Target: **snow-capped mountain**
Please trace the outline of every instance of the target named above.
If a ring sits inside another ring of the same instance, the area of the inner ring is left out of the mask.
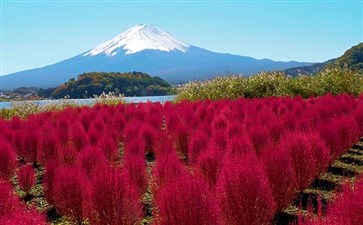
[[[169,52],[170,51],[177,50],[185,52],[190,45],[177,39],[170,34],[151,25],[145,24],[141,24],[133,27],[119,35],[113,39],[103,43],[97,46],[84,54],[83,57],[88,55],[93,56],[103,54],[114,56],[119,53],[120,50],[126,50],[125,54],[133,54],[147,49],[151,49],[156,50]]]
[[[212,52],[189,44],[179,40],[169,33],[153,26],[148,24],[141,24],[131,28],[112,39],[76,56],[54,64],[40,68],[22,71],[0,77],[0,90],[8,90],[23,86],[30,87],[55,87],[80,74],[87,72],[119,72],[142,71],[154,76],[158,76],[172,83],[186,82],[192,80],[210,78],[216,75],[222,75],[234,73],[248,75],[262,71],[281,70],[293,67],[312,65],[307,63],[293,61],[287,62],[274,61],[267,59],[258,60],[250,57]]]

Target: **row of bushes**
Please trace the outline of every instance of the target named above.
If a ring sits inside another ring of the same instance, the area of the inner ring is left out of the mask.
[[[336,94],[346,93],[357,96],[363,92],[363,75],[358,72],[345,69],[334,68],[324,70],[313,76],[303,76],[291,77],[279,72],[273,72],[269,73],[263,72],[249,77],[239,76],[219,77],[211,80],[200,82],[191,82],[182,87],[177,97],[177,101],[184,99],[192,100],[193,101],[203,99],[221,99],[225,98],[234,99],[241,97],[250,98],[256,97],[279,96],[302,96],[304,99],[312,96],[320,96],[329,93]]]

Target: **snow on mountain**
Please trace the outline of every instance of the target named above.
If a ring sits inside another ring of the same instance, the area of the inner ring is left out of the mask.
[[[105,54],[109,56],[114,56],[120,52],[120,50],[127,50],[124,54],[133,54],[147,49],[164,51],[169,52],[169,51],[178,50],[184,52],[191,46],[184,42],[179,40],[167,32],[148,24],[141,24],[133,27],[124,32],[113,39],[105,42],[97,46],[84,54],[83,56],[94,56],[100,54]]]

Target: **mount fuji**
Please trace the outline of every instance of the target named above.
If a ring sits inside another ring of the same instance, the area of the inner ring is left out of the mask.
[[[30,87],[40,87],[44,88],[57,86],[78,75],[87,72],[119,72],[142,71],[154,76],[158,76],[171,83],[187,82],[191,80],[198,80],[210,78],[216,75],[223,75],[227,73],[250,75],[257,72],[264,71],[282,70],[293,67],[308,66],[310,63],[292,61],[286,62],[263,59],[259,60],[251,57],[212,52],[205,49],[194,46],[179,40],[169,33],[153,26],[148,24],[140,24],[131,28],[112,39],[76,56],[54,64],[39,68],[17,72],[0,77],[0,83],[1,89],[8,90],[23,86]]]

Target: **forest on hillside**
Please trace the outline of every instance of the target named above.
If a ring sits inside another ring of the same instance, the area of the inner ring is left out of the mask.
[[[103,93],[114,92],[116,95],[121,94],[127,96],[138,96],[167,95],[172,93],[172,87],[165,81],[158,77],[153,77],[145,73],[140,72],[118,73],[91,72],[79,75],[77,79],[73,78],[58,87],[51,93],[44,93],[44,95],[50,94],[50,97],[57,99],[66,97],[73,98],[87,98],[94,97],[94,95],[99,95]],[[42,91],[46,92],[46,90]]]

